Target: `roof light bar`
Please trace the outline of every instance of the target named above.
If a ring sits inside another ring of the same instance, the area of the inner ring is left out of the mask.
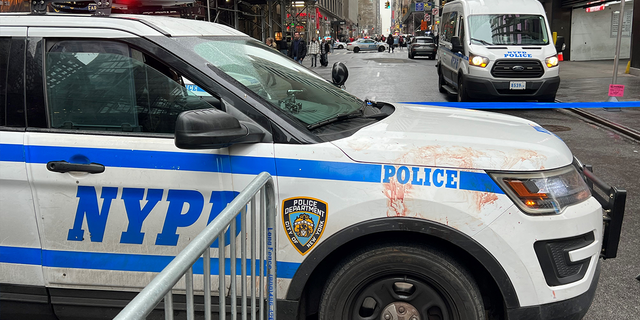
[[[31,2],[31,13],[37,15],[42,15],[47,13],[47,7],[48,3],[59,2],[64,2],[66,1],[54,0],[35,0]],[[111,13],[111,4],[112,6],[111,0],[94,0],[96,7],[95,11],[93,15],[98,16],[108,17]]]

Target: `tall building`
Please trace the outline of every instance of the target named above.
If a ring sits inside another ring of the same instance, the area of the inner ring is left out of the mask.
[[[356,22],[359,29],[359,37],[368,36],[373,36],[381,34],[380,11],[380,0],[358,0],[357,22]]]

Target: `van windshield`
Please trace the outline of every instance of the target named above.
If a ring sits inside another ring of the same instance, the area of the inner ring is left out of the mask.
[[[471,41],[485,45],[545,45],[549,44],[549,39],[547,31],[547,27],[543,16],[537,15],[503,14],[496,14],[492,15],[475,15],[469,16],[468,21]]]

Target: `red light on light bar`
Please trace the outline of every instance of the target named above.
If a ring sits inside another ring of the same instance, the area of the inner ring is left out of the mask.
[[[586,11],[587,13],[600,11],[605,9],[605,5],[602,5],[598,6],[590,7],[586,8]]]

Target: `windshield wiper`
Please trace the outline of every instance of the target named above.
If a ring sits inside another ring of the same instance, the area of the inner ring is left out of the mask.
[[[312,130],[325,125],[331,123],[343,120],[362,116],[364,113],[364,109],[367,104],[366,105],[366,101],[359,109],[349,113],[345,113],[336,115],[336,116],[307,125],[307,129]]]
[[[479,42],[485,45],[486,46],[491,45],[495,45],[492,43],[490,43],[484,40],[474,38],[470,38],[470,40]]]

